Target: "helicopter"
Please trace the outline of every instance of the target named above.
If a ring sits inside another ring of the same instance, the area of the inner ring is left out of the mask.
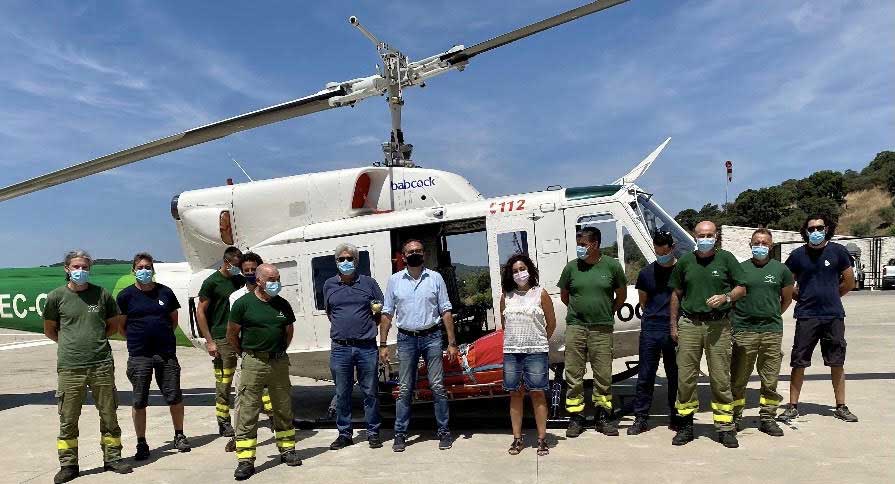
[[[339,107],[350,107],[372,97],[385,96],[391,116],[389,139],[382,144],[383,160],[371,166],[297,175],[186,191],[172,197],[170,208],[186,262],[156,264],[156,280],[172,288],[183,305],[179,319],[180,328],[195,347],[205,348],[197,327],[198,292],[204,279],[218,269],[224,249],[231,245],[254,252],[279,269],[283,287],[281,295],[290,302],[299,321],[288,352],[292,375],[331,380],[328,357],[330,348],[329,325],[323,302],[323,282],[337,272],[332,250],[343,241],[356,245],[359,251],[358,272],[375,278],[383,287],[391,274],[403,268],[398,247],[407,238],[419,239],[424,245],[427,267],[442,274],[447,284],[459,343],[465,348],[501,328],[490,304],[470,304],[461,300],[449,240],[454,235],[485,234],[490,281],[499,281],[503,262],[514,252],[528,253],[541,271],[541,284],[554,300],[558,326],[550,342],[550,361],[557,379],[561,379],[564,348],[565,306],[559,303],[559,275],[567,261],[575,258],[575,235],[586,225],[601,231],[603,253],[619,260],[631,282],[641,267],[655,260],[651,237],[658,229],[672,233],[679,254],[694,249],[693,239],[656,201],[653,195],[636,184],[670,142],[669,137],[625,175],[607,184],[565,188],[553,186],[541,191],[486,198],[464,177],[456,173],[417,166],[412,160],[413,145],[406,142],[401,120],[405,88],[424,87],[429,80],[450,71],[463,71],[474,57],[576,19],[622,4],[628,0],[598,0],[469,47],[461,45],[414,62],[396,48],[380,40],[352,15],[348,22],[374,44],[383,67],[372,76],[330,83],[314,94],[219,121],[75,165],[0,189],[1,201],[254,128]],[[629,285],[627,302],[616,312],[615,359],[637,356],[641,314],[636,291]],[[13,320],[37,317],[44,293],[4,295],[14,304]],[[502,393],[493,385],[465,396],[490,397]],[[617,381],[637,374],[636,361],[613,378]],[[500,299],[499,284],[491,284],[491,301]],[[387,342],[393,349],[398,335],[393,327]],[[116,286],[130,279],[122,274]]]

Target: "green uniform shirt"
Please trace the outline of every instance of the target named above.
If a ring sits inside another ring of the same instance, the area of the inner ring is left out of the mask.
[[[729,293],[735,286],[745,285],[744,272],[738,261],[729,251],[717,249],[712,257],[706,259],[698,258],[694,252],[683,255],[675,266],[669,281],[669,288],[683,290],[683,298],[680,305],[684,312],[692,314],[707,313],[714,311],[726,311],[730,310],[730,304],[725,304],[713,310],[706,304],[706,300],[712,296]]]
[[[106,320],[120,314],[116,301],[105,288],[88,283],[88,289],[76,292],[64,285],[48,293],[43,314],[43,319],[57,322],[59,326],[57,354],[57,368],[64,369],[86,368],[113,361],[111,349],[106,332]]]
[[[245,285],[245,280],[243,276],[239,275],[228,278],[219,271],[216,271],[203,281],[198,297],[209,300],[206,316],[211,334],[213,339],[224,339],[226,335],[226,329],[229,318],[230,307],[229,298],[232,293]]]
[[[755,265],[752,259],[740,263],[745,275],[747,295],[735,303],[732,315],[733,328],[739,331],[762,332],[783,332],[783,326],[781,311],[781,292],[782,288],[793,285],[794,281],[792,274],[785,265],[774,259],[769,260],[765,265],[760,267]]]
[[[602,255],[596,264],[590,265],[583,261],[578,259],[569,262],[562,271],[558,286],[569,291],[569,301],[566,319],[567,325],[614,325],[613,303],[615,290],[627,285],[626,276],[620,264],[616,259]]]
[[[273,298],[268,302],[262,301],[253,293],[249,293],[236,300],[230,312],[230,321],[241,326],[241,349],[248,350],[270,352],[286,351],[286,327],[294,323],[296,319],[290,305],[286,300],[279,296]]]

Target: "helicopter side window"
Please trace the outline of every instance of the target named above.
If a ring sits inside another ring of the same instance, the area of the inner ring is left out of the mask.
[[[653,198],[642,194],[638,196],[638,204],[645,224],[650,234],[654,234],[658,230],[670,232],[675,242],[675,255],[679,257],[686,253],[695,250],[695,243],[693,237],[688,233],[662,209],[651,199]]]
[[[325,309],[324,296],[324,285],[327,279],[337,275],[338,271],[336,265],[336,261],[332,255],[313,257],[311,263],[313,281],[315,305],[316,309],[321,311]],[[357,273],[362,275],[371,276],[370,265],[370,256],[368,251],[359,251],[359,257]]]

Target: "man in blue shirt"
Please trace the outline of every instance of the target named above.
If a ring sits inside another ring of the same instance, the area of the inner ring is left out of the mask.
[[[395,435],[392,451],[403,452],[406,446],[406,433],[410,418],[410,409],[417,376],[419,358],[423,357],[427,366],[429,383],[435,403],[435,413],[438,427],[439,449],[446,450],[452,446],[452,440],[448,426],[449,412],[447,393],[444,386],[442,352],[442,325],[448,341],[448,358],[451,362],[459,356],[451,311],[452,307],[448,298],[445,282],[440,274],[424,267],[424,251],[422,243],[417,240],[408,240],[402,246],[402,254],[406,262],[407,268],[390,276],[382,310],[384,323],[380,325],[380,359],[387,364],[389,359],[386,341],[393,318],[398,329],[399,395],[396,404]]]
[[[675,407],[678,377],[675,344],[670,335],[669,320],[669,303],[671,292],[668,282],[677,260],[674,255],[674,240],[669,232],[656,232],[653,237],[654,249],[658,260],[647,266],[639,273],[635,287],[638,291],[642,314],[639,350],[639,369],[634,410],[635,420],[633,424],[627,431],[627,435],[636,435],[649,430],[648,419],[660,357],[664,363],[667,385],[667,400],[672,429],[676,430],[678,417]]]
[[[358,249],[352,244],[340,244],[335,250],[336,265],[339,273],[326,281],[324,285],[324,298],[326,311],[331,324],[330,335],[331,339],[330,366],[336,388],[336,420],[339,436],[330,446],[330,450],[337,450],[353,444],[351,418],[351,395],[356,370],[359,385],[364,395],[364,408],[368,443],[371,448],[381,448],[382,444],[379,434],[381,419],[379,412],[377,376],[378,354],[376,343],[377,326],[381,318],[383,294],[377,282],[371,277],[356,273],[359,260]]]
[[[844,366],[846,347],[844,318],[845,313],[840,299],[853,289],[855,283],[851,257],[843,246],[829,241],[834,234],[836,224],[827,215],[811,215],[804,221],[801,232],[806,244],[794,250],[785,262],[795,278],[796,284],[794,293],[796,326],[791,356],[790,405],[780,416],[779,420],[788,421],[799,417],[797,407],[806,367],[810,366],[814,348],[820,342],[824,364],[830,368],[836,404],[834,416],[847,422],[857,422],[858,418],[845,406],[845,379]]]
[[[124,289],[117,295],[117,303],[125,319],[123,327],[128,349],[127,375],[133,386],[133,420],[138,442],[134,459],[138,461],[150,458],[150,450],[145,437],[146,429],[146,410],[153,371],[160,391],[169,407],[174,429],[174,447],[181,452],[188,452],[192,448],[183,432],[184,406],[180,383],[181,368],[176,355],[176,343],[174,331],[177,326],[179,303],[172,290],[164,285],[153,281],[154,263],[152,256],[147,253],[139,253],[134,256],[132,267],[136,280],[135,284]]]

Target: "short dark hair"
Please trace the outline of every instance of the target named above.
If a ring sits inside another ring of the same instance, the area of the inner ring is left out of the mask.
[[[675,243],[674,239],[671,233],[666,231],[656,231],[653,235],[652,241],[655,246],[662,247],[674,247]]]
[[[148,260],[154,268],[154,259],[149,253],[145,252],[140,252],[135,254],[133,258],[132,266],[132,270],[136,270],[136,264],[141,260]]]
[[[528,269],[529,277],[529,285],[533,287],[538,285],[539,273],[533,262],[528,255],[521,253],[516,253],[509,257],[503,268],[501,280],[501,286],[504,292],[508,293],[512,291],[517,287],[513,277],[513,272],[512,268],[515,263],[520,261],[524,263]]]
[[[238,248],[234,246],[230,246],[225,249],[223,257],[225,261],[230,262],[235,258],[242,258],[242,251]]]
[[[262,258],[257,254],[253,252],[248,252],[243,254],[241,259],[240,266],[246,262],[255,262],[256,266],[260,266],[263,262]]]
[[[415,242],[421,244],[419,245],[424,246],[424,244],[418,239],[406,239],[401,245],[401,250],[402,254],[405,252],[406,246],[410,244]]]
[[[597,243],[597,245],[601,245],[601,234],[600,230],[594,227],[588,226],[582,228],[576,235],[577,238],[583,237],[587,237],[591,242]]]
[[[755,230],[750,238],[750,242],[754,237],[755,235],[760,234],[766,235],[772,239],[773,239],[773,236],[771,231],[766,228],[759,228]]]
[[[807,217],[803,223],[800,232],[803,239],[807,244],[809,239],[807,232],[808,225],[811,220],[823,220],[826,232],[825,237],[826,241],[832,239],[837,225],[836,221],[830,216],[826,214],[812,214]]]

